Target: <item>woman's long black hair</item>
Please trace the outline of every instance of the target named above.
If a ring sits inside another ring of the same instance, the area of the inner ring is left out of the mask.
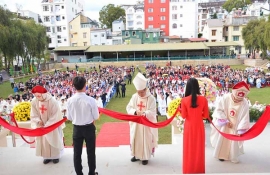
[[[194,78],[190,78],[187,83],[185,93],[185,97],[189,96],[190,95],[192,96],[191,105],[192,108],[196,108],[198,106],[197,103],[197,95],[200,95],[200,90],[198,80]]]

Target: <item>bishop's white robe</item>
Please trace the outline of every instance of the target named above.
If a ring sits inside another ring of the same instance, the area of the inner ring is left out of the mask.
[[[31,119],[31,128],[35,128],[39,127],[37,122],[43,121],[45,127],[49,126],[63,119],[60,108],[59,104],[56,99],[51,96],[51,95],[47,93],[44,101],[40,101],[36,98],[33,99],[31,103],[31,111],[30,115]],[[61,152],[64,148],[63,139],[63,131],[64,123],[63,125],[59,127],[51,132],[45,135],[40,137],[36,137],[36,155],[39,156],[43,157],[45,159],[59,159],[61,156]]]
[[[132,122],[130,122],[130,139],[131,151],[131,155],[136,157],[137,159],[144,160],[149,160],[152,154],[153,155],[154,155],[154,151],[158,144],[158,132],[157,128],[153,128]],[[128,114],[134,115],[135,111],[137,110],[145,113],[147,119],[155,123],[157,122],[156,115],[156,101],[155,99],[147,89],[146,97],[142,98],[137,94],[137,93],[133,95],[131,99],[126,108]]]
[[[240,131],[248,131],[250,123],[249,112],[249,107],[248,103],[246,99],[236,104],[232,99],[231,94],[226,94],[219,100],[212,116],[213,118],[213,122],[218,129],[222,132],[236,135]],[[210,139],[211,143],[214,148],[214,157],[220,159],[229,160],[233,162],[238,162],[238,156],[244,153],[243,145],[243,141],[232,141],[227,139],[220,135],[216,129],[211,126],[212,130],[211,131]],[[218,119],[222,119],[224,120],[228,119],[234,126],[230,129],[226,124],[222,126],[218,126]]]

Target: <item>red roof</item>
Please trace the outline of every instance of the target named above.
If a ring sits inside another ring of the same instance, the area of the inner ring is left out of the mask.
[[[192,42],[199,42],[206,41],[208,39],[202,38],[190,38],[188,39]]]

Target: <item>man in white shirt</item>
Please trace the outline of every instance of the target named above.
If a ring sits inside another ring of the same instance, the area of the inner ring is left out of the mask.
[[[73,79],[73,85],[76,89],[76,93],[72,97],[68,99],[67,104],[67,119],[72,121],[73,126],[73,131],[74,161],[74,165],[75,171],[77,175],[83,175],[82,168],[83,170],[82,164],[82,160],[81,158],[83,143],[85,139],[88,161],[89,171],[88,175],[95,175],[99,173],[95,172],[96,166],[96,157],[95,153],[96,139],[95,131],[96,133],[96,128],[93,122],[98,119],[99,113],[97,105],[94,98],[87,96],[85,92],[86,90],[86,78],[78,76]]]

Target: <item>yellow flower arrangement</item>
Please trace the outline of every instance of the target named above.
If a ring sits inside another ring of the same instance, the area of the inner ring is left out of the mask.
[[[169,103],[168,107],[168,111],[167,112],[169,117],[172,117],[175,113],[176,111],[179,107],[181,103],[181,98],[177,98],[173,100]],[[177,126],[180,132],[181,133],[182,133],[184,128],[183,123],[184,125],[184,120],[181,116],[180,118],[181,114],[179,110],[176,114],[175,119],[176,117]]]
[[[31,104],[30,102],[22,102],[14,106],[12,111],[15,113],[15,117],[16,121],[26,121],[30,120],[30,116]]]

